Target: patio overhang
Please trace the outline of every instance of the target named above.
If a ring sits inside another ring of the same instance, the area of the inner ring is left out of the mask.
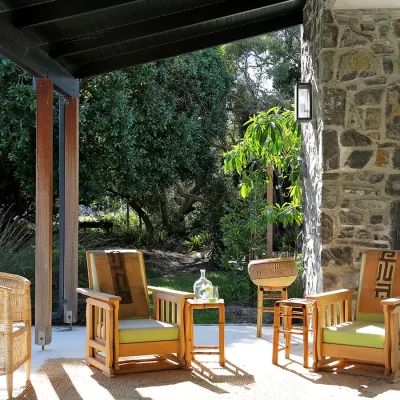
[[[52,200],[52,119],[53,89],[66,98],[64,106],[65,124],[65,139],[64,170],[59,172],[64,176],[64,186],[60,191],[64,196],[59,214],[64,218],[61,246],[66,279],[64,283],[64,321],[68,322],[72,311],[72,319],[76,321],[77,305],[75,289],[77,285],[78,203],[78,119],[79,79],[207,48],[296,25],[302,23],[305,0],[103,0],[92,1],[71,0],[0,0],[0,53],[13,61],[37,78],[37,124],[36,273],[36,344],[47,345],[51,340],[51,316]]]

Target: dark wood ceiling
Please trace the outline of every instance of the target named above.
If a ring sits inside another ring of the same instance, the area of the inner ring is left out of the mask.
[[[0,0],[0,53],[9,58],[36,76],[48,76],[53,78],[56,89],[64,94],[77,95],[78,86],[76,79],[104,73],[170,57],[301,24],[305,0],[54,0],[50,1],[30,0]]]

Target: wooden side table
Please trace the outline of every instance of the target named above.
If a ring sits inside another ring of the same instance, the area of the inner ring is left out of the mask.
[[[294,334],[302,335],[304,348],[303,355],[303,366],[308,369],[308,354],[309,356],[308,334],[314,330],[308,328],[309,318],[311,316],[310,309],[314,306],[314,301],[303,299],[289,299],[275,302],[274,315],[274,324],[273,347],[272,363],[276,365],[278,362],[278,352],[285,349],[285,357],[289,359],[291,343],[291,335]],[[285,335],[285,346],[279,349],[279,334],[281,333]],[[298,327],[292,327],[292,319],[302,319],[302,326]],[[281,320],[283,322],[283,326],[281,329]]]
[[[225,363],[225,339],[224,335],[225,319],[225,307],[224,300],[221,299],[214,303],[208,302],[199,302],[193,299],[187,299],[185,306],[185,334],[186,338],[185,349],[185,356],[186,364],[189,368],[196,354],[211,355],[215,354],[219,356],[219,364],[224,367]],[[194,345],[194,333],[193,310],[196,309],[219,309],[219,341],[218,346],[214,346]]]

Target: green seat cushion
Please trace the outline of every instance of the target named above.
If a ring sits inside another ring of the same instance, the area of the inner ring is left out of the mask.
[[[160,341],[179,340],[179,329],[177,326],[151,319],[123,319],[119,321],[119,343],[132,343],[149,342]]]
[[[385,336],[385,330],[384,323],[369,321],[353,321],[336,325],[323,329],[323,343],[337,344],[373,348],[384,348]]]

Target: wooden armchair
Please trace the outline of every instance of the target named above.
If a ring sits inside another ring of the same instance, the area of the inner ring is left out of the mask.
[[[194,298],[195,294],[150,286],[147,286],[143,253],[135,250],[97,250],[87,252],[87,258],[89,281],[89,289],[77,289],[77,292],[87,296],[86,320],[87,326],[86,349],[86,361],[101,370],[107,375],[132,372],[147,371],[184,367],[185,341],[184,323],[183,319],[185,299]],[[152,291],[153,305],[153,318],[151,318],[148,291]]]
[[[20,276],[4,273],[0,273],[0,375],[6,375],[7,389],[8,397],[12,398],[13,384],[13,372],[25,363],[26,382],[30,377],[31,349],[31,313],[30,290],[30,281]]]
[[[341,290],[309,296],[306,299],[315,300],[314,317],[314,342],[313,349],[314,369],[329,368],[332,363],[339,360],[349,360],[363,363],[384,364],[384,376],[394,382],[400,381],[399,362],[400,343],[399,339],[400,303],[400,251],[382,250],[365,250],[363,254],[360,275],[359,289]],[[357,293],[356,316],[352,319],[352,297]]]

